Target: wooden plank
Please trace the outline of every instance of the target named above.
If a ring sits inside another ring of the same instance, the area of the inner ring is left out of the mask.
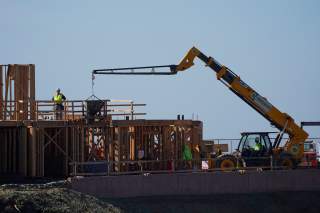
[[[22,120],[20,119],[20,115],[19,113],[21,109],[21,104],[18,102],[21,98],[21,89],[20,91],[19,87],[21,84],[21,76],[19,71],[19,67],[16,63],[14,66],[15,74],[15,78],[13,83],[13,87],[14,95],[12,98],[13,101],[15,101],[14,104],[14,109],[13,109],[15,113],[15,120]]]
[[[19,163],[20,167],[19,171],[21,175],[26,177],[27,175],[27,128],[25,127],[23,127],[19,129],[20,133],[20,137],[19,144],[20,142],[19,151]]]
[[[27,80],[25,75],[27,70],[25,69],[28,68],[24,65],[20,65],[19,68],[19,73],[21,77],[20,80],[20,85],[18,85],[19,87],[20,98],[19,101],[24,101],[18,105],[20,105],[19,118],[19,120],[26,120],[25,117],[26,110],[25,109],[25,101],[26,101],[25,97],[25,93],[29,92],[28,91],[26,87]]]
[[[190,126],[199,125],[203,122],[198,121],[186,120],[146,120],[140,119],[142,120],[113,120],[112,122],[113,126],[155,126],[166,126],[170,125],[177,126]]]
[[[5,92],[4,107],[5,112],[4,117],[5,121],[6,120],[7,110],[8,110],[7,108],[8,104],[7,100],[8,102],[9,84],[10,80],[9,79],[9,74],[10,64],[7,69],[7,72],[6,70],[4,74],[5,76],[5,89],[4,94]]]
[[[14,93],[12,98],[12,81],[10,81],[10,91],[11,97],[10,95],[10,100],[19,100],[19,92],[16,88],[19,83],[20,78],[19,73],[17,70],[17,65],[13,65],[14,75],[14,86],[13,91]],[[18,105],[15,101],[14,106],[14,120],[19,120],[18,114],[19,108],[19,103]],[[12,102],[11,104],[10,111],[12,111]]]
[[[12,151],[13,153],[12,148],[12,135],[11,131],[12,132],[11,128],[9,129],[8,130],[8,152],[7,150],[8,154],[8,160],[7,158],[8,164],[8,169],[9,173],[12,173]]]
[[[65,142],[65,154],[66,152],[65,161],[65,169],[64,173],[67,177],[68,175],[69,169],[68,171],[69,164],[68,166],[69,158],[69,135],[68,133],[69,129],[67,126],[65,129],[65,134],[64,138]]]
[[[42,127],[40,130],[40,151],[39,156],[40,154],[40,177],[44,177],[44,145],[45,143],[44,130]]]
[[[132,160],[135,160],[136,143],[135,140],[135,128],[133,127],[129,127],[129,138],[130,148],[129,146],[130,152],[130,158],[128,159]]]
[[[11,135],[12,139],[12,162],[13,172],[16,173],[18,172],[17,165],[17,160],[18,154],[16,150],[17,150],[16,135],[17,128],[13,128],[11,132],[12,136]]]
[[[19,121],[13,121],[15,120],[8,121],[10,120],[6,120],[4,121],[0,121],[0,127],[15,127],[23,125],[23,123]]]
[[[23,118],[24,120],[28,120],[29,109],[28,108],[28,104],[30,100],[29,101],[30,87],[30,79],[29,81],[30,66],[28,65],[26,66],[25,67],[24,79],[23,86],[24,84],[23,95],[23,101],[24,99],[23,106],[23,111],[24,109]]]
[[[24,104],[20,101],[24,101],[24,82],[25,84],[24,78],[25,70],[25,66],[21,65],[18,65],[18,73],[20,80],[19,78],[19,83],[15,85],[18,90],[19,98],[17,99],[16,97],[16,101],[20,102],[19,103],[18,121],[19,120],[24,120]]]
[[[30,64],[29,74],[30,76],[30,82],[29,80],[30,86],[30,95],[29,93],[30,101],[30,118],[31,120],[35,120],[35,113],[36,109],[35,96],[36,95],[35,90],[35,66],[34,64]]]
[[[19,101],[23,100],[23,92],[22,94],[23,86],[23,67],[18,65],[16,65],[16,74],[18,79],[16,80],[14,85],[14,89],[17,90],[17,97],[15,97],[15,99],[17,106],[17,120],[23,120],[23,114],[22,116],[21,111],[23,111],[23,104]]]
[[[18,65],[19,69],[20,79],[20,83],[21,84],[17,85],[19,89],[20,97],[19,101],[23,101],[21,102],[20,103],[19,120],[26,120],[27,115],[26,102],[28,98],[27,93],[28,95],[28,87],[27,83],[28,83],[27,75],[26,75],[28,72],[28,66],[24,65]]]
[[[29,144],[31,145],[30,148],[30,157],[31,167],[31,171],[30,175],[33,177],[36,177],[37,158],[37,150],[36,152],[37,144],[37,138],[36,131],[35,127],[31,127],[30,129],[29,127],[30,135],[30,139]]]
[[[36,176],[39,177],[40,177],[40,149],[41,151],[40,142],[40,133],[39,128],[35,127],[32,128],[35,128],[36,134]]]
[[[9,93],[10,97],[9,98],[10,104],[9,102],[10,108],[9,110],[10,114],[10,119],[18,120],[15,118],[14,107],[13,98],[12,96],[14,95],[13,93],[13,89],[12,84],[13,80],[11,78],[9,81],[9,91],[10,89]],[[15,75],[13,74],[15,73],[14,70],[14,66],[12,69],[11,76]],[[11,77],[13,78],[15,77]]]

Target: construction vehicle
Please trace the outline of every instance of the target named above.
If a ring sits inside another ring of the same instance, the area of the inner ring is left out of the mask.
[[[265,158],[270,157],[279,165],[285,167],[292,168],[296,167],[303,157],[304,153],[304,141],[308,138],[308,134],[298,125],[294,121],[294,119],[287,114],[280,111],[267,100],[248,85],[236,74],[232,70],[216,61],[214,58],[207,56],[195,47],[192,47],[178,65],[151,66],[109,69],[105,69],[93,70],[92,75],[94,80],[94,75],[98,74],[143,75],[173,75],[186,70],[194,65],[194,61],[197,57],[204,62],[211,69],[216,72],[216,78],[225,85],[235,94],[269,121],[274,126],[280,130],[272,145],[268,133],[264,132],[243,133],[239,145],[238,150],[232,154],[223,154],[217,157],[216,166],[224,170],[228,169],[232,169],[238,166],[243,166],[248,165],[249,158],[256,159],[260,156]],[[253,152],[246,148],[246,144],[251,143],[252,138],[260,138],[261,142],[264,142],[266,149],[258,154]],[[284,146],[279,146],[285,133],[289,136]],[[266,161],[261,161],[260,163],[256,163],[260,161],[255,161],[256,166],[266,166]],[[162,69],[164,68],[169,68],[169,71],[164,72],[164,71],[157,72],[158,69]],[[142,71],[140,70],[151,69],[151,71]],[[270,165],[270,159],[267,164]],[[242,162],[240,164],[236,162]]]
[[[318,142],[315,140],[309,140],[304,143],[304,155],[299,166],[317,168],[319,164],[320,157],[319,142]],[[305,122],[301,122],[301,128],[305,127],[306,126],[320,126],[320,122],[314,121],[307,121],[309,122],[303,121]]]
[[[299,165],[299,166],[304,167],[308,167],[317,168],[318,166],[317,155],[317,151],[316,142],[312,140],[307,140],[309,141],[305,141],[304,146],[304,155]]]

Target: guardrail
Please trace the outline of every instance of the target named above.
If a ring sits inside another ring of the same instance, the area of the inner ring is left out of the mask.
[[[54,102],[50,100],[24,101],[19,100],[21,101],[10,101],[2,102],[2,105],[0,105],[0,112],[2,113],[0,117],[3,120],[75,120],[83,118],[87,115],[88,111],[88,102],[93,100],[67,100],[63,102],[63,110],[56,110],[55,107],[56,106]],[[147,106],[144,104],[137,104],[130,100],[96,100],[101,102],[100,115],[98,116],[104,116],[108,115],[117,117],[121,117],[121,116],[125,119],[130,119],[132,120],[136,118],[136,116],[142,116],[147,114],[142,112],[137,112],[137,107]]]
[[[280,166],[278,162],[272,157],[257,157],[243,158],[244,161],[249,160],[263,160],[268,163],[264,164],[264,166],[246,166],[242,160],[237,159],[236,166],[232,168],[217,168],[216,164],[221,159],[217,158],[205,158],[197,160],[188,161],[182,160],[141,160],[119,161],[104,161],[82,162],[72,162],[69,164],[71,167],[71,171],[70,176],[110,176],[119,175],[142,174],[176,173],[205,172],[234,171],[241,172],[255,170],[255,171],[287,169],[288,167]],[[298,166],[297,169],[316,168],[310,164],[305,166]]]
[[[206,140],[206,144],[211,144],[212,142],[212,146],[213,144],[217,145],[226,144],[228,145],[228,153],[230,153],[234,151],[238,148],[238,143],[239,145],[240,138],[213,138],[215,139],[210,139]],[[318,143],[320,144],[320,137],[311,137],[307,139],[307,141],[311,141],[310,140],[316,143]],[[280,146],[283,146],[288,139],[288,137],[283,137],[281,141]],[[274,137],[270,137],[270,139],[273,143],[273,140],[276,138]],[[211,141],[211,143],[209,142]],[[320,149],[320,145],[319,146]]]

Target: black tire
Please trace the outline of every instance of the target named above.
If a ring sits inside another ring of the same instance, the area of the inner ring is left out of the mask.
[[[287,169],[287,170],[291,169],[295,169],[297,168],[297,164],[293,157],[289,154],[283,154],[279,156],[281,157],[280,158],[277,163],[277,166],[281,167],[281,169]]]
[[[225,155],[218,157],[216,167],[222,171],[232,171],[236,169],[237,165],[237,161],[235,157],[231,155]]]

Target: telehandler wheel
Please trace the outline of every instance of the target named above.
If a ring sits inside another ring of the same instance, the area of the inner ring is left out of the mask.
[[[236,160],[234,156],[230,155],[224,155],[226,156],[221,156],[220,159],[217,160],[217,168],[221,169],[223,171],[231,171],[235,169],[236,167]]]
[[[294,160],[289,156],[282,156],[284,157],[280,157],[280,159],[278,165],[284,169],[294,169],[296,168],[296,164]]]

